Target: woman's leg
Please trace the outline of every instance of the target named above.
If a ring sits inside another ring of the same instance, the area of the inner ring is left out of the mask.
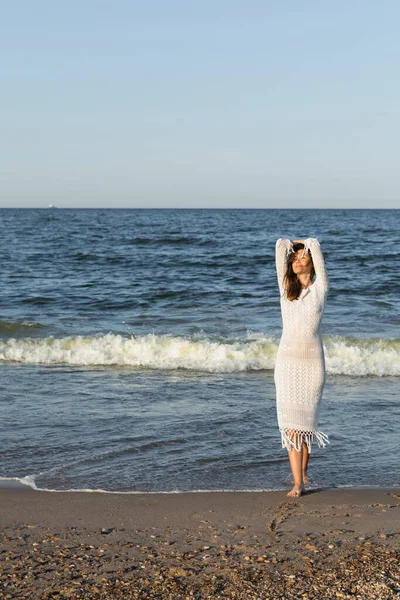
[[[288,451],[289,459],[294,481],[294,485],[291,491],[286,495],[293,497],[297,497],[301,496],[304,490],[302,472],[302,468],[303,448],[299,451],[294,448]]]
[[[294,485],[291,491],[287,495],[291,497],[297,497],[301,496],[304,490],[303,477],[303,459],[304,453],[303,444],[301,444],[299,452],[294,446],[288,452],[289,460],[291,468],[294,481]],[[298,433],[294,431],[290,432],[287,432],[293,442],[298,447],[297,439]]]
[[[309,479],[307,473],[308,464],[309,460],[309,453],[307,444],[303,442],[302,447],[303,452],[302,461],[302,477],[304,485],[309,483]]]

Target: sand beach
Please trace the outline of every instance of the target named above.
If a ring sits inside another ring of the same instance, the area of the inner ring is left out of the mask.
[[[343,488],[311,491],[299,499],[289,499],[284,492],[209,492],[166,494],[111,494],[96,492],[48,492],[8,485],[0,488],[1,554],[0,598],[53,599],[59,598],[112,599],[144,599],[229,598],[234,599],[351,598],[388,600],[400,597],[399,547],[400,531],[400,492],[399,488],[377,489],[357,489]]]

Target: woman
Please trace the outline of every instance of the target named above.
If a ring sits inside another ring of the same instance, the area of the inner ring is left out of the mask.
[[[319,417],[320,402],[325,380],[325,364],[320,328],[328,286],[328,282],[322,253],[317,239],[310,238],[303,240],[278,239],[276,246],[276,267],[281,299],[283,329],[275,366],[275,380],[277,396],[277,416],[282,439],[282,446],[287,448],[294,481],[294,486],[287,496],[300,497],[304,491],[304,485],[308,483],[307,472],[308,461],[312,442],[316,440],[319,446],[325,446],[329,441],[325,434],[317,430]]]

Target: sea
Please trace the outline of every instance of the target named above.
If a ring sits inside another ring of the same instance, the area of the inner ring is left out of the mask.
[[[309,466],[312,487],[393,486],[400,485],[400,311],[400,210],[156,209],[0,209],[1,285],[0,308],[0,483],[54,491],[77,490],[135,493],[240,490],[285,490],[291,479],[287,453],[281,446],[276,416],[273,369],[281,331],[281,316],[274,260],[275,239],[317,237],[325,257],[330,285],[323,323],[327,376],[321,407],[320,429],[330,437],[330,446],[313,449]]]

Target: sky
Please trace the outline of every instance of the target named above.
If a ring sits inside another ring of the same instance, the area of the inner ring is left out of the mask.
[[[59,207],[328,208],[400,208],[399,146],[400,142],[400,2],[396,0],[240,0],[70,0],[66,2],[19,0],[2,3],[0,29],[1,125],[0,146],[0,207],[46,207],[50,203]]]

